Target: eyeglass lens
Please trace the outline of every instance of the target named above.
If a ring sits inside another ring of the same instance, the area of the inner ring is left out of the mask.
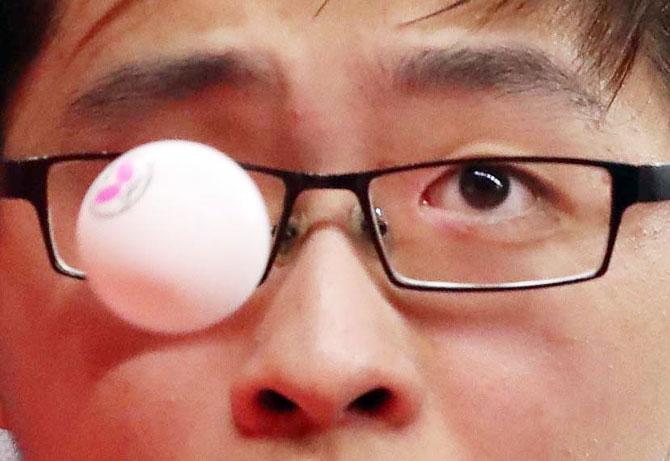
[[[610,230],[612,179],[607,169],[580,165],[515,162],[492,162],[486,163],[467,163],[405,171],[378,177],[370,185],[371,202],[382,210],[389,232],[382,240],[382,247],[389,263],[398,278],[411,282],[422,281],[469,285],[499,285],[566,278],[596,272],[604,261]]]
[[[74,161],[58,163],[50,168],[47,181],[47,199],[52,242],[58,259],[67,268],[78,271],[82,271],[81,258],[78,248],[76,232],[77,219],[86,193],[94,181],[110,163],[110,159],[97,161]],[[271,222],[276,225],[281,218],[286,192],[286,188],[282,179],[272,175],[249,171],[249,175],[256,184],[264,199]],[[212,213],[218,213],[218,209],[212,209]],[[169,232],[169,228],[164,231]]]

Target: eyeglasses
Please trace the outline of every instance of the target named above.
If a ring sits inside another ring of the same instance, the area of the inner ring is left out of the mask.
[[[355,193],[363,212],[363,227],[369,235],[385,271],[392,283],[403,288],[440,291],[488,291],[538,288],[586,281],[603,275],[608,268],[621,220],[626,209],[636,203],[670,200],[670,164],[637,166],[619,163],[557,157],[477,157],[422,163],[350,174],[325,175],[294,172],[241,163],[257,185],[265,200],[273,227],[273,245],[262,282],[267,278],[273,263],[293,231],[291,217],[296,200],[303,191],[311,189],[343,189]],[[51,263],[57,273],[84,280],[76,243],[76,221],[84,195],[96,178],[120,153],[91,153],[2,161],[0,171],[0,197],[27,200],[36,208]]]

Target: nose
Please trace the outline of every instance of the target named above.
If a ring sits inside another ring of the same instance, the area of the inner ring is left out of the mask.
[[[411,351],[408,329],[403,318],[385,299],[374,284],[345,235],[337,229],[321,229],[305,240],[298,256],[276,288],[266,307],[265,316],[258,326],[253,348],[231,391],[232,414],[238,430],[248,437],[299,437],[349,424],[368,424],[377,428],[396,428],[412,424],[421,408],[420,384]]]

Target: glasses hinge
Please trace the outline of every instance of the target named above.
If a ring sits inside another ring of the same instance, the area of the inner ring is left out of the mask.
[[[654,202],[670,200],[670,164],[665,165],[647,165],[639,167],[638,190],[638,202]]]

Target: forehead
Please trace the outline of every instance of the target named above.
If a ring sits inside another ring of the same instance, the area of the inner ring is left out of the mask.
[[[270,32],[281,28],[285,34],[316,36],[330,31],[344,34],[329,42],[334,45],[345,40],[358,30],[393,32],[397,34],[423,32],[443,32],[447,29],[467,28],[471,30],[480,27],[484,18],[490,17],[487,13],[500,1],[482,0],[450,2],[432,0],[424,1],[401,1],[303,0],[296,1],[236,0],[174,0],[169,2],[152,0],[69,0],[61,5],[59,36],[75,54],[86,49],[91,53],[111,40],[126,42],[125,46],[178,43],[196,34],[207,43],[226,38],[251,39],[262,42],[279,38]],[[551,6],[551,2],[536,3],[532,8],[516,9],[512,0],[510,8],[497,12],[493,20],[487,23],[486,29],[522,29],[529,34],[547,35],[548,30],[557,35],[558,29],[545,27],[547,22],[558,23],[557,18],[566,19],[563,23],[571,23],[572,15],[556,14],[560,9]],[[538,24],[537,17],[542,18],[543,25]],[[222,37],[227,31],[233,37]]]

